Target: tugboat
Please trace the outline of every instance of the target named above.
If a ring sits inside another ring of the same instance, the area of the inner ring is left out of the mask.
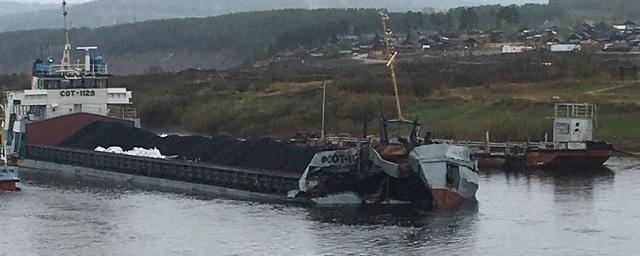
[[[420,125],[417,121],[395,120],[386,120],[382,119],[382,132],[379,142],[361,141],[358,146],[344,150],[324,151],[316,154],[299,181],[299,190],[291,196],[308,198],[320,205],[407,203],[431,207],[438,210],[454,210],[468,200],[474,199],[478,186],[478,173],[468,148],[446,144],[423,144],[418,135],[420,131]],[[397,131],[409,131],[404,136]]]
[[[96,121],[117,122],[130,126],[140,127],[140,121],[132,104],[132,93],[125,88],[112,88],[109,83],[111,75],[108,71],[108,65],[102,55],[91,53],[99,48],[94,46],[79,47],[75,49],[85,52],[84,63],[72,63],[72,47],[70,42],[67,3],[63,0],[62,7],[65,28],[64,33],[65,43],[61,60],[57,62],[51,57],[44,60],[38,58],[32,66],[32,79],[30,89],[7,92],[4,111],[5,122],[4,131],[7,137],[4,146],[6,155],[20,159],[25,156],[27,145],[55,146],[87,125]]]
[[[391,33],[387,27],[388,15],[381,12],[383,27],[389,60],[388,64],[394,88],[398,118],[394,120],[381,119],[380,142],[363,140],[355,147],[344,150],[325,151],[316,154],[299,181],[299,190],[292,192],[291,197],[306,197],[320,205],[361,204],[373,204],[403,202],[421,205],[428,205],[437,210],[454,210],[467,200],[475,198],[475,194],[478,189],[478,173],[469,148],[445,144],[435,144],[425,143],[419,136],[422,126],[416,121],[410,121],[403,118],[394,65],[397,53],[392,47],[388,37]]]

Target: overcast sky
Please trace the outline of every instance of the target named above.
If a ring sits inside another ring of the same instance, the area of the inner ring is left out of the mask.
[[[0,0],[0,2],[5,2],[9,1],[18,2],[40,3],[60,3],[63,1],[61,0]],[[67,0],[68,2],[73,3],[87,2],[92,0]]]
[[[532,3],[546,3],[549,1],[547,0],[482,0],[478,1],[476,0],[475,2],[491,3],[510,4],[519,4],[531,2]],[[60,0],[0,0],[0,2],[5,1],[27,2],[38,3],[59,3],[62,1]],[[77,3],[92,1],[93,0],[67,0],[70,4]],[[171,1],[177,1],[175,0],[168,0]],[[241,1],[243,0],[238,0]],[[317,0],[320,1],[322,0]]]

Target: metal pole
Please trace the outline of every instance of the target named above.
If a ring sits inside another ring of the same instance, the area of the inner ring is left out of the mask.
[[[325,120],[326,102],[326,82],[323,82],[323,89],[322,108],[322,112],[321,131],[321,138],[325,138]]]

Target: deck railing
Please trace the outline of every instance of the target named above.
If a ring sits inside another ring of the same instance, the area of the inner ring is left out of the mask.
[[[131,120],[138,118],[136,108],[132,105],[108,105],[108,111],[107,116],[120,119]]]
[[[42,76],[49,76],[70,75],[68,74],[77,75],[109,75],[108,64],[97,64],[89,65],[89,69],[87,71],[85,64],[72,64],[68,65],[58,64],[44,64],[35,64],[34,69],[34,74]]]
[[[555,104],[554,111],[555,111],[554,118],[579,118],[592,119],[596,119],[597,115],[597,106],[592,104],[588,104],[584,103],[580,104],[570,103],[564,103],[560,104]]]

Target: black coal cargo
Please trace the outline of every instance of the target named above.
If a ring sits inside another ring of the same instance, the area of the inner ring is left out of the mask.
[[[97,121],[85,127],[58,145],[62,147],[92,150],[99,146],[103,147],[118,146],[128,151],[135,147],[156,148],[160,150],[162,154],[169,156],[178,156],[187,160],[212,163],[233,166],[298,173],[302,173],[313,157],[319,150],[314,148],[295,145],[289,143],[268,138],[262,138],[247,140],[240,140],[236,138],[223,135],[211,137],[195,136],[173,136],[162,137],[143,129],[129,127],[116,123]]]

